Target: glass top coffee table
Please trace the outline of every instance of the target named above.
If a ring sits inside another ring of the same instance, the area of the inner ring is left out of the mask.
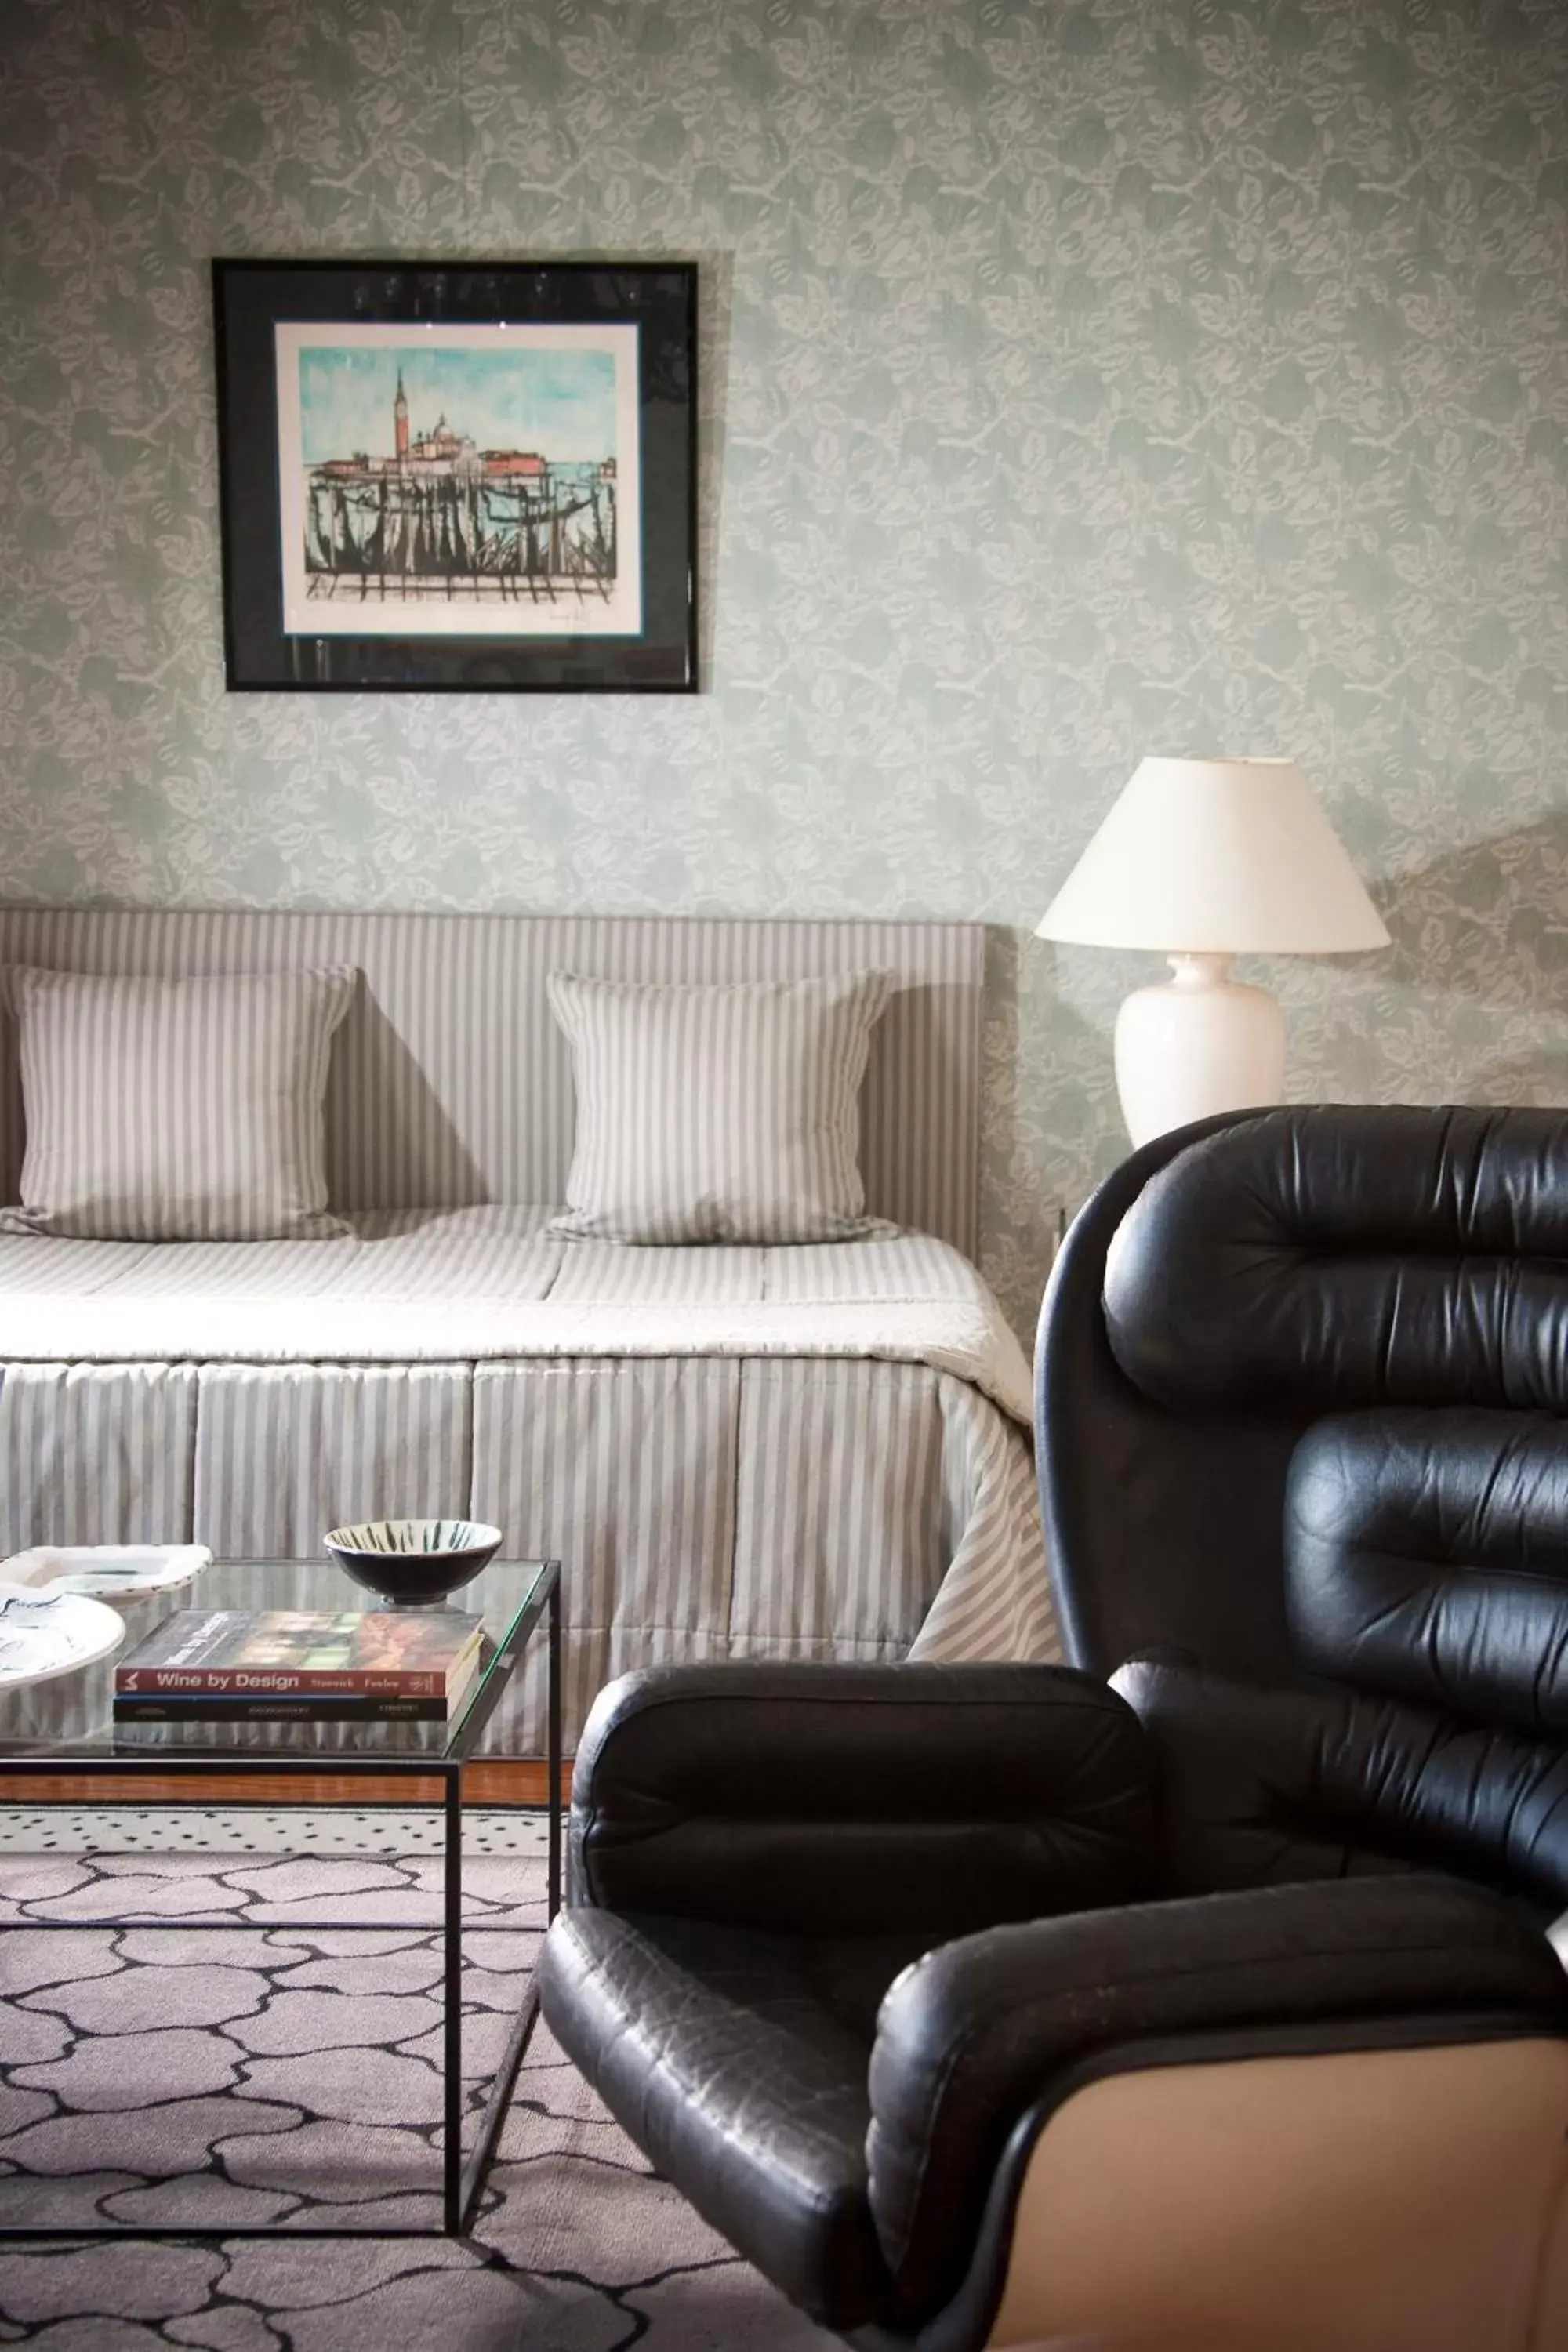
[[[214,1561],[190,1587],[123,1604],[128,1636],[120,1652],[58,1680],[0,1694],[0,1773],[9,1778],[158,1781],[158,1802],[167,1801],[165,1783],[189,1781],[195,1802],[203,1781],[249,1785],[238,1801],[308,1809],[320,1801],[298,1792],[316,1778],[407,1784],[388,1802],[439,1809],[443,1822],[441,1919],[442,1950],[442,2234],[461,2234],[469,2227],[539,2009],[532,1972],[468,2149],[464,2155],[463,2009],[462,1767],[474,1757],[497,1705],[536,1636],[547,1642],[547,1917],[554,1917],[560,1895],[561,1624],[559,1562],[494,1560],[446,1604],[482,1617],[480,1664],[447,1723],[396,1721],[113,1722],[114,1664],[165,1616],[179,1607],[262,1610],[365,1604],[321,1561]],[[254,2236],[420,2236],[433,2233],[416,2227],[305,2221],[204,2227],[111,2221],[54,2227],[6,2221],[0,2181],[0,2240],[178,2237],[212,2240]],[[174,1928],[186,1923],[145,1915],[119,1920],[93,1919],[97,1927]],[[3,1932],[35,1935],[79,1927],[79,1922],[29,1919]],[[353,1931],[408,1930],[409,1921],[353,1920]],[[345,1933],[342,1917],[328,1922],[291,1921],[302,1933],[313,1925]]]

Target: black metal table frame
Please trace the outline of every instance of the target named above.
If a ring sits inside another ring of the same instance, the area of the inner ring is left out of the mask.
[[[462,2051],[462,1771],[477,1738],[547,1612],[547,1922],[555,1916],[560,1901],[562,1725],[560,1563],[550,1559],[462,1725],[458,1754],[425,1756],[303,1753],[280,1749],[261,1754],[181,1749],[142,1755],[121,1752],[0,1755],[0,1770],[8,1776],[90,1778],[439,1778],[443,1784],[443,2025],[442,2221],[439,2228],[310,2221],[195,2225],[106,2222],[47,2225],[0,2221],[0,2241],[303,2239],[374,2237],[401,2240],[464,2235],[469,2230],[539,2011],[537,1969],[533,1971],[487,2098],[475,2143],[464,2162]],[[289,1921],[303,1933],[330,1926],[333,1933],[408,1931],[409,1921]],[[190,1922],[144,1918],[92,1921],[93,1927],[179,1930]],[[81,1931],[81,1921],[30,1920],[10,1924],[16,1931]]]

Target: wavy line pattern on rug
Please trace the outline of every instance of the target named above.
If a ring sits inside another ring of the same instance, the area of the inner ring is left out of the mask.
[[[322,2209],[370,2228],[431,2224],[438,2218],[440,2004],[439,1857],[416,1852],[344,1853],[341,1822],[322,1853],[279,1851],[279,1816],[248,1852],[150,1852],[0,1851],[0,2210],[7,2220],[285,2223]],[[229,2352],[509,2352],[522,2345],[547,2352],[805,2352],[828,2344],[658,2180],[542,2032],[527,2060],[471,2239],[184,2242],[20,2243],[0,2257],[0,2339],[55,2352],[150,2352],[172,2343]],[[470,1853],[466,1864],[465,2077],[497,2056],[543,1919],[543,1867],[531,1854]],[[391,1924],[368,1933],[352,1924],[369,1915]]]

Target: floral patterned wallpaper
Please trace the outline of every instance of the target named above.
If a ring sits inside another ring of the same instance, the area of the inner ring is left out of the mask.
[[[1108,1034],[1119,995],[1152,961],[1048,948],[1030,933],[1056,884],[1142,751],[1292,751],[1312,773],[1396,934],[1386,954],[1261,969],[1286,1000],[1299,1097],[1568,1100],[1568,14],[1558,0],[4,0],[0,38],[0,895],[14,899],[975,916],[994,928],[984,1261],[1022,1328],[1034,1313],[1052,1223],[1120,1151]],[[226,696],[223,686],[207,257],[376,252],[691,256],[703,270],[703,685],[697,699]]]

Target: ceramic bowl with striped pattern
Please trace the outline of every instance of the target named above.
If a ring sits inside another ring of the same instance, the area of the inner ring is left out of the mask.
[[[493,1526],[459,1519],[409,1518],[372,1520],[330,1530],[322,1538],[326,1549],[353,1580],[394,1607],[438,1602],[470,1580],[492,1559],[501,1544],[501,1531]]]

